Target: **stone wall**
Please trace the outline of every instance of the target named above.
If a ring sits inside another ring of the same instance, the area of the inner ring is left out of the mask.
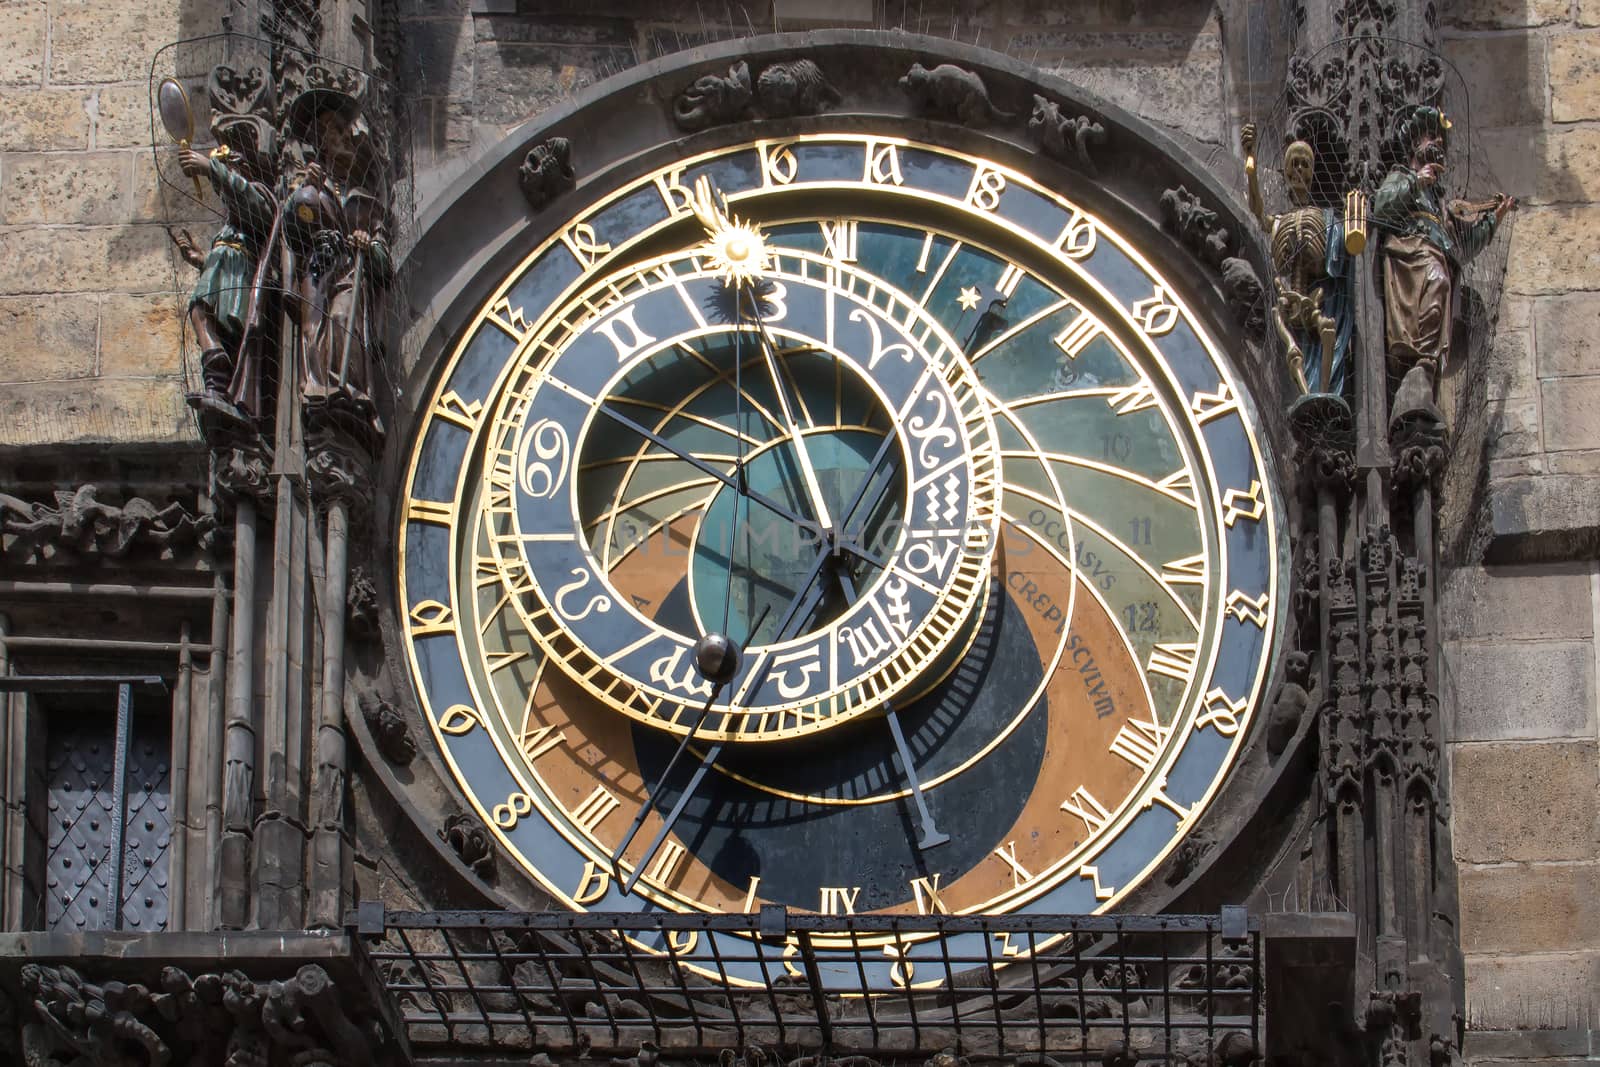
[[[611,74],[670,52],[753,33],[832,27],[898,29],[954,39],[998,50],[1070,79],[1185,139],[1204,157],[1229,142],[1221,18],[1211,0],[1104,0],[1091,4],[1030,0],[771,0],[737,4],[710,0],[668,0],[646,4],[628,0],[454,0],[436,3],[403,4],[406,66],[401,78],[413,93],[420,202],[463,167],[474,146],[498,142],[507,130]]]
[[[0,5],[0,259],[0,447],[33,443],[110,441],[173,444],[193,438],[180,387],[180,297],[193,278],[185,265],[180,273],[162,222],[167,216],[152,164],[148,74],[153,56],[164,44],[219,28],[221,4],[194,0],[143,0],[135,5],[74,0],[5,0]]]
[[[1468,83],[1481,159],[1525,205],[1515,221],[1498,336],[1484,375],[1487,439],[1475,512],[1463,520],[1480,524],[1472,554],[1444,576],[1440,608],[1445,706],[1452,710],[1453,827],[1460,882],[1469,1021],[1474,1030],[1538,1031],[1542,1034],[1469,1036],[1465,1051],[1472,1060],[1587,1055],[1600,981],[1600,836],[1596,822],[1600,772],[1595,689],[1600,605],[1596,528],[1600,521],[1600,352],[1592,342],[1600,317],[1600,180],[1592,173],[1600,163],[1600,4],[1584,0],[1461,0],[1446,14],[1445,49]]]

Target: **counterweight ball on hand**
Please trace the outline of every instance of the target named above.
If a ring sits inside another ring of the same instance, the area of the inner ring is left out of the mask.
[[[694,647],[694,660],[697,668],[706,680],[718,685],[728,683],[738,671],[740,659],[740,651],[737,645],[728,635],[718,632],[709,632],[700,637]]]

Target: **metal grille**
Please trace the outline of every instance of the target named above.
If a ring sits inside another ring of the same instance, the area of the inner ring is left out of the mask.
[[[170,817],[170,721],[140,721],[135,737],[130,706],[122,706],[114,712],[59,712],[48,717],[45,768],[47,840],[44,904],[45,927],[52,930],[124,929],[154,932],[168,928],[168,857],[172,832]],[[121,865],[111,862],[121,840]],[[131,693],[118,693],[119,704],[131,700]],[[127,753],[119,769],[118,749]]]
[[[1257,1049],[1261,1010],[1260,923],[1235,907],[1217,916],[794,916],[771,906],[758,915],[671,915],[472,912],[390,912],[366,903],[351,917],[414,1045],[562,1051],[638,1050],[644,1042],[683,1051],[770,1046],[823,1051],[928,1052],[956,1046],[966,1055],[1044,1053],[1059,1059],[1099,1057],[1117,1043],[1145,1058],[1231,1057],[1247,1042]],[[918,937],[938,947],[932,964],[919,964],[914,988],[872,979],[864,966],[852,986],[823,985],[815,944],[829,938]],[[769,981],[762,987],[729,986],[727,960],[706,931],[732,932],[747,939]],[[1009,962],[997,945],[1016,949]]]

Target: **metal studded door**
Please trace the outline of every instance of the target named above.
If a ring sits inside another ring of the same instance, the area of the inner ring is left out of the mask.
[[[110,711],[49,715],[46,754],[47,863],[43,904],[47,929],[80,930],[119,928],[140,931],[163,931],[168,925],[168,860],[172,830],[170,819],[170,723],[164,715],[131,718],[124,776],[126,797],[122,805],[122,860],[120,873],[113,861],[118,807],[116,761],[118,742],[116,713]],[[113,905],[120,884],[120,924]]]

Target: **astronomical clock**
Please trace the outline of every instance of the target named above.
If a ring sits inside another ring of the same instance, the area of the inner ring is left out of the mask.
[[[399,639],[436,758],[503,853],[502,878],[525,878],[557,907],[610,912],[752,913],[766,905],[839,916],[1090,913],[1116,908],[1186,839],[1222,787],[1257,717],[1280,623],[1283,516],[1228,321],[1175,240],[1123,209],[1084,172],[986,142],[958,124],[837,112],[733,122],[596,169],[555,198],[478,272],[415,400],[392,515]],[[823,981],[866,968],[917,985],[920,941],[816,938]],[[706,930],[641,941],[649,953],[713,949],[732,979],[757,982],[793,967],[740,934]],[[1023,950],[996,942],[997,967]]]

